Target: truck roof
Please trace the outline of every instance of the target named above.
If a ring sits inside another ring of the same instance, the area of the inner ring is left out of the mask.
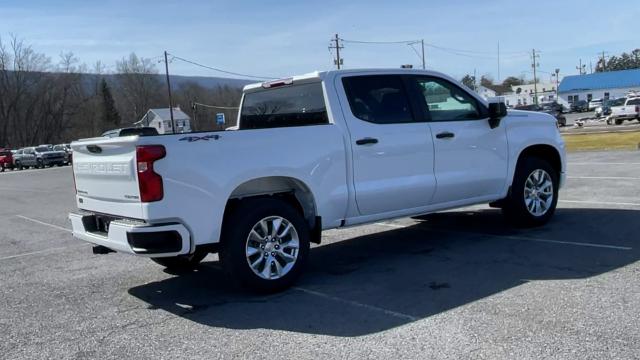
[[[320,80],[337,75],[353,73],[362,73],[364,72],[374,74],[378,73],[383,74],[397,73],[398,74],[412,74],[433,75],[448,78],[455,81],[454,79],[442,73],[436,71],[417,69],[387,68],[361,68],[357,69],[343,69],[339,70],[317,71],[312,72],[280,79],[276,79],[263,82],[254,83],[244,86],[243,92],[249,92],[264,88],[264,84],[270,84],[286,82],[288,83],[303,82],[317,79]]]

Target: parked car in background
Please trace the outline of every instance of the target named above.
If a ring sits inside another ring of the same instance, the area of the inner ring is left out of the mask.
[[[20,151],[15,155],[14,164],[19,170],[26,167],[32,167],[43,168],[49,166],[57,165],[60,166],[65,164],[66,151],[54,151],[52,146],[50,149],[48,146],[39,146],[37,147],[29,147],[18,150]]]
[[[35,153],[31,151],[34,148],[21,148],[16,151],[13,155],[13,159],[14,169],[21,170],[25,168],[29,168],[31,166],[36,166],[35,157]],[[33,160],[31,159],[33,156]]]
[[[598,118],[605,116],[609,116],[611,113],[611,107],[614,106],[622,105],[626,99],[627,98],[617,98],[619,99],[614,99],[604,100],[602,105],[596,108],[595,111],[595,116]]]
[[[589,111],[593,111],[598,107],[602,106],[603,102],[603,100],[601,99],[592,99],[588,104],[588,109]]]
[[[546,113],[555,117],[558,123],[558,126],[562,126],[562,127],[566,126],[566,117],[563,115],[562,106],[556,103],[548,103],[546,104],[542,104],[541,108],[539,111]]]
[[[530,111],[543,112],[553,116],[556,119],[558,126],[566,126],[566,118],[563,114],[562,109],[562,105],[555,103],[546,103],[539,105],[534,104],[518,106],[514,109],[521,110]]]
[[[626,120],[633,120],[635,119],[640,120],[640,97],[629,97],[624,99],[624,103],[611,107],[611,113],[607,119],[607,124],[615,123],[616,125],[620,125]]]
[[[579,101],[574,101],[571,105],[571,109],[570,107],[571,112],[584,112],[588,111],[588,104],[586,100],[577,100]]]
[[[54,146],[53,145],[53,150],[56,151],[61,151],[65,152],[65,163],[67,164],[71,164],[72,162],[72,152],[71,148],[69,144],[59,144]]]
[[[0,172],[4,172],[6,168],[7,169],[12,169],[14,168],[13,163],[13,154],[11,150],[7,149],[0,149]]]

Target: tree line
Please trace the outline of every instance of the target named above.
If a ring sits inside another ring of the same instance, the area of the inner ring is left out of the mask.
[[[168,108],[166,84],[158,73],[156,62],[133,53],[115,63],[115,73],[107,73],[105,64],[98,62],[91,67],[84,64],[72,53],[62,53],[56,61],[36,51],[22,40],[12,36],[6,41],[0,38],[0,147],[19,147],[50,143],[62,143],[81,138],[98,136],[106,130],[130,126],[141,118],[151,108]],[[192,101],[225,106],[237,106],[241,95],[241,88],[225,85],[214,88],[204,87],[194,82],[186,82],[173,89],[173,105],[178,106],[192,118],[191,126],[194,131],[202,131],[218,129],[212,110],[191,107]],[[237,112],[233,110],[220,110],[232,123]]]
[[[624,52],[618,56],[612,56],[607,59],[605,58],[600,58],[596,65],[595,72],[619,71],[620,70],[636,69],[640,68],[640,49],[635,49],[629,53]]]

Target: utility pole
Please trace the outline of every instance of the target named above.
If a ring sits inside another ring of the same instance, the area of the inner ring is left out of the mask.
[[[170,113],[170,117],[172,128],[172,133],[175,134],[175,124],[174,120],[173,107],[171,91],[170,76],[169,78],[168,59],[167,52],[165,49],[164,54],[165,65],[166,75],[167,86],[168,92],[168,96]]]
[[[601,56],[602,62],[602,71],[605,72],[606,70],[606,58],[605,56],[606,52],[604,51],[602,51],[602,58]]]
[[[330,41],[334,43],[334,45],[330,46],[329,47],[330,51],[332,49],[336,49],[336,58],[334,61],[335,66],[336,64],[337,69],[341,69],[341,65],[343,64],[343,60],[340,56],[340,49],[344,49],[344,46],[340,45],[340,39],[338,34],[335,34],[335,38]]]
[[[498,40],[497,45],[497,82],[495,83],[500,83],[500,44]]]
[[[556,102],[559,103],[559,75],[560,69],[558,68],[556,68],[555,71],[556,89],[555,87],[556,93]]]
[[[582,64],[581,59],[579,59],[579,66],[575,68],[578,70],[579,70],[579,75],[584,75],[586,72],[586,64]]]
[[[421,39],[421,43],[422,57],[422,69],[425,70],[426,68],[425,54],[424,47],[424,39]]]
[[[537,106],[538,104],[537,81],[537,79],[536,70],[539,65],[537,62],[538,57],[539,59],[539,54],[536,54],[536,50],[534,48],[532,51],[532,64],[534,80],[534,97],[535,95],[534,102]]]

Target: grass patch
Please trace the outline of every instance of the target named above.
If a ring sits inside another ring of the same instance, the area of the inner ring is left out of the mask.
[[[636,131],[632,132],[601,133],[593,134],[562,134],[568,151],[601,150],[637,150],[640,143],[640,131]]]

